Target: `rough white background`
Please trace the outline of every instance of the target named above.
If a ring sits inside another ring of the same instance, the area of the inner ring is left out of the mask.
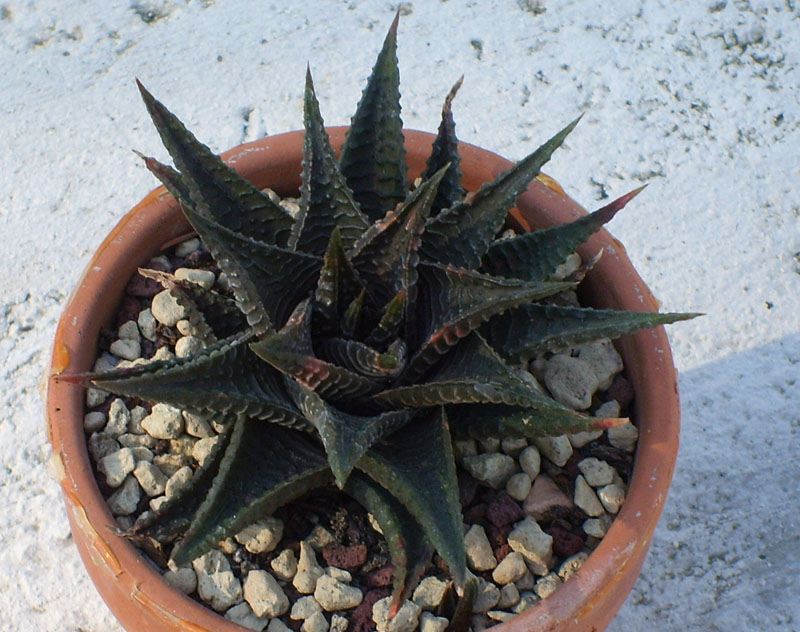
[[[800,350],[800,11],[795,0],[542,0],[420,0],[402,3],[400,57],[405,125],[435,130],[443,96],[462,72],[467,78],[454,106],[461,138],[516,159],[583,111],[587,116],[547,168],[586,207],[649,181],[650,188],[610,226],[667,310],[706,311],[707,317],[670,328],[682,389],[684,428],[676,478],[643,574],[610,630],[709,631],[800,630]],[[166,158],[139,100],[132,78],[138,77],[204,140],[219,151],[262,135],[300,128],[304,66],[311,64],[327,124],[347,124],[397,3],[383,0],[317,0],[302,2],[167,0],[0,0],[0,508],[0,608],[3,630],[93,632],[120,630],[90,584],[72,544],[58,488],[46,473],[47,456],[39,380],[46,366],[56,322],[65,300],[94,249],[120,217],[156,183],[130,151],[131,147]]]

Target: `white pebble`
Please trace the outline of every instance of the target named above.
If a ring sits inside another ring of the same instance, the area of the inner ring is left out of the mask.
[[[141,498],[141,490],[136,480],[132,476],[128,476],[121,485],[108,500],[108,505],[114,515],[130,515],[135,511]]]
[[[581,551],[566,559],[560,566],[558,570],[558,575],[564,582],[568,579],[582,566],[589,557],[588,553]]]
[[[485,453],[496,452],[500,451],[500,439],[493,437],[488,437],[483,439],[477,440],[481,451]]]
[[[216,280],[214,272],[207,270],[187,268],[178,268],[173,275],[179,280],[188,281],[197,285],[204,289],[208,289],[212,288]]]
[[[519,456],[519,464],[523,471],[528,474],[532,481],[536,479],[540,471],[541,463],[541,457],[538,449],[534,446],[529,446],[522,451]]]
[[[552,550],[553,538],[542,530],[532,517],[527,517],[515,525],[508,537],[508,543],[513,550],[521,554],[525,559],[530,569],[538,575],[546,574],[552,559]]]
[[[414,590],[412,600],[424,610],[434,610],[440,603],[447,587],[446,583],[434,577],[425,577]]]
[[[617,514],[623,503],[625,498],[625,492],[622,487],[616,484],[609,484],[597,490],[597,495],[600,501],[607,512],[611,514]]]
[[[500,598],[500,589],[493,583],[480,579],[480,581],[475,600],[473,604],[473,613],[485,613],[495,608]]]
[[[296,600],[292,607],[290,614],[290,618],[293,620],[305,620],[315,613],[319,612],[323,609],[313,596],[309,595]]]
[[[520,502],[524,501],[531,489],[532,483],[531,477],[525,472],[521,472],[511,476],[506,484],[506,492],[514,499]]]
[[[153,406],[150,414],[141,421],[142,428],[152,437],[158,439],[173,439],[181,436],[183,432],[184,426],[183,418],[179,409],[167,404],[158,403]]]
[[[393,619],[388,620],[388,612],[391,601],[391,597],[387,597],[376,602],[373,607],[373,620],[376,624],[378,632],[412,632],[417,626],[422,610],[416,603],[407,600],[403,603]]]
[[[91,433],[99,430],[106,425],[106,415],[102,412],[94,411],[85,414],[83,423],[84,427],[84,430]]]
[[[143,337],[152,342],[156,342],[156,332],[157,322],[152,313],[151,308],[147,308],[139,312],[137,319],[137,323]]]
[[[509,620],[515,616],[513,613],[500,610],[492,610],[487,612],[487,616],[492,620],[500,622],[504,622]]]
[[[166,326],[171,327],[175,326],[179,320],[185,318],[187,314],[185,308],[178,304],[176,297],[171,294],[169,290],[164,290],[153,296],[151,307],[151,312],[154,318],[160,323]]]
[[[190,594],[196,590],[197,584],[196,574],[192,568],[185,567],[167,570],[163,575],[165,581],[185,594]]]
[[[267,632],[292,632],[292,629],[287,626],[281,620],[276,618],[271,620],[267,628]]]
[[[516,582],[526,575],[527,569],[523,556],[515,551],[510,552],[512,553],[507,554],[494,570],[492,574],[493,581],[500,585],[505,585]]]
[[[225,613],[225,618],[240,626],[255,632],[262,632],[268,625],[270,619],[258,617],[252,610],[247,602],[241,602],[228,609]]]
[[[236,541],[243,545],[249,553],[257,554],[273,551],[282,538],[284,526],[282,520],[270,516],[251,524],[238,533],[235,537]]]
[[[179,243],[175,246],[175,255],[182,258],[187,256],[196,250],[200,249],[201,243],[199,238],[195,237]]]
[[[320,611],[313,614],[305,620],[301,627],[301,632],[327,632],[329,626],[323,612]]]
[[[201,438],[209,438],[215,435],[208,421],[200,415],[183,410],[182,413],[185,424],[185,432],[194,437]]]
[[[490,544],[483,527],[477,524],[471,526],[464,536],[464,543],[466,554],[467,563],[470,569],[479,572],[491,570],[497,566],[497,562]]]
[[[614,478],[615,471],[613,467],[606,462],[593,457],[589,457],[579,462],[578,467],[588,484],[593,487],[599,487],[611,484]]]
[[[136,463],[134,455],[131,449],[126,447],[121,449],[102,458],[97,465],[98,471],[104,474],[108,485],[115,488],[120,486],[125,480],[128,474],[134,471]]]
[[[523,438],[507,438],[502,440],[501,447],[502,452],[516,458],[520,455],[523,450],[528,446],[528,442],[526,438],[522,437]]]
[[[94,461],[97,462],[106,456],[111,454],[119,450],[121,446],[118,440],[110,436],[103,432],[96,432],[89,436],[87,443],[88,449]]]
[[[514,583],[510,583],[503,586],[500,590],[500,597],[496,607],[502,610],[506,610],[516,605],[520,598],[520,594],[518,589]]]
[[[515,614],[519,614],[525,611],[540,601],[542,601],[540,597],[534,593],[529,591],[526,591],[521,593],[519,602],[511,609]]]
[[[128,424],[128,431],[137,434],[145,434],[144,430],[141,426],[141,422],[148,414],[147,410],[142,406],[136,406],[130,410],[130,420]]]
[[[548,458],[551,462],[560,467],[564,466],[572,455],[573,451],[572,445],[566,435],[549,437],[541,437],[534,439],[534,441],[541,454]]]
[[[589,408],[593,396],[599,385],[599,381],[591,366],[582,360],[571,356],[559,354],[554,356],[547,361],[544,368],[544,383],[555,400],[575,410],[585,410]]]
[[[582,344],[575,348],[578,357],[589,365],[598,379],[598,389],[607,390],[611,385],[615,376],[624,368],[622,359],[610,339],[601,340]]]
[[[168,479],[164,473],[155,465],[151,462],[140,460],[133,471],[133,474],[146,494],[150,497],[158,496],[164,493]]]
[[[335,541],[333,534],[321,525],[316,525],[312,530],[306,540],[313,548],[315,551],[319,551],[329,545],[334,543]]]
[[[605,402],[598,407],[594,413],[594,416],[599,417],[606,417],[615,418],[619,417],[621,410],[619,402],[613,399]]]
[[[464,457],[477,455],[478,451],[477,442],[473,439],[467,439],[465,440],[457,440],[453,441],[454,456],[460,463]]]
[[[504,487],[507,481],[516,471],[517,465],[514,459],[508,455],[497,453],[488,453],[465,457],[463,460],[463,467],[478,481],[484,483],[494,489],[500,489]]]
[[[125,360],[135,360],[141,357],[141,346],[139,340],[125,339],[118,339],[112,342],[109,349],[111,353]]]
[[[128,429],[131,417],[130,413],[124,401],[120,398],[115,398],[111,404],[108,413],[108,420],[104,432],[110,436],[117,437],[128,432]]]
[[[200,557],[192,561],[192,565],[197,576],[198,585],[197,590],[199,597],[215,610],[221,613],[242,600],[242,589],[240,581],[233,575],[228,560],[221,551],[213,549]]]
[[[595,492],[586,481],[583,475],[578,475],[575,480],[574,501],[575,505],[584,511],[589,517],[598,517],[604,513],[603,507]]]
[[[280,554],[273,559],[270,563],[273,572],[278,579],[284,581],[291,581],[297,570],[297,561],[294,552],[290,549],[284,549]]]
[[[349,624],[349,619],[343,615],[333,614],[331,618],[329,632],[346,632],[348,628]]]
[[[608,429],[607,432],[608,439],[612,446],[632,454],[635,450],[639,433],[636,426],[629,422],[620,426]]]
[[[243,586],[244,598],[258,617],[280,617],[289,610],[289,602],[288,598],[275,578],[267,572],[262,570],[251,570],[247,575]]]
[[[535,590],[536,594],[543,599],[544,599],[551,595],[561,584],[561,580],[557,574],[552,572],[547,575],[539,579],[536,583]]]
[[[300,553],[297,566],[297,571],[292,581],[292,585],[302,594],[310,594],[314,592],[317,580],[324,574],[324,570],[317,562],[313,547],[306,541],[300,542]]]
[[[325,568],[325,575],[329,576],[338,581],[345,583],[350,583],[352,580],[352,576],[350,572],[344,569],[337,568],[337,567],[330,566]]]
[[[183,336],[178,339],[175,345],[175,354],[179,359],[200,353],[205,347],[205,346],[201,339],[194,336]]]
[[[602,436],[604,430],[597,430],[595,431],[590,431],[575,433],[568,435],[570,442],[574,448],[580,448]]]
[[[582,527],[585,533],[589,536],[594,537],[599,539],[605,536],[610,526],[610,520],[606,514],[598,518],[590,518],[584,521]]]
[[[168,480],[165,485],[165,494],[168,499],[174,497],[189,485],[193,475],[192,469],[188,466],[184,466],[175,472]]]
[[[314,593],[314,597],[324,610],[331,612],[353,608],[359,605],[363,598],[363,594],[358,588],[350,586],[339,581],[328,575],[322,575],[317,581]]]
[[[422,612],[419,621],[419,632],[444,632],[449,623],[448,619],[443,617],[438,617],[429,612]]]
[[[193,457],[201,467],[205,464],[207,460],[211,455],[214,448],[221,438],[218,435],[213,437],[203,438],[194,443],[191,453]]]

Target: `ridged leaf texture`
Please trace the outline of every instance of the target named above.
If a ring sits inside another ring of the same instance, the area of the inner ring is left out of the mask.
[[[227,289],[204,291],[162,272],[147,272],[173,293],[208,346],[191,357],[157,361],[105,373],[61,377],[148,401],[169,403],[221,423],[226,430],[211,458],[197,471],[190,487],[133,530],[132,537],[176,543],[170,554],[183,564],[294,498],[334,483],[372,512],[382,526],[394,566],[392,613],[410,593],[435,548],[465,597],[448,611],[453,631],[466,629],[476,590],[467,573],[451,437],[532,437],[614,426],[625,420],[587,417],[553,401],[517,358],[686,318],[691,314],[644,314],[562,307],[584,270],[565,281],[551,281],[553,272],[574,250],[636,194],[637,190],[591,215],[566,225],[498,240],[508,211],[575,125],[569,125],[509,171],[467,196],[461,186],[459,147],[451,108],[458,82],[445,99],[440,128],[420,182],[409,191],[400,111],[395,19],[374,66],[337,163],[326,132],[309,71],[305,88],[303,161],[298,213],[294,217],[223,163],[146,90],[140,90],[175,167],[145,157],[145,164],[173,195],[227,280]]]

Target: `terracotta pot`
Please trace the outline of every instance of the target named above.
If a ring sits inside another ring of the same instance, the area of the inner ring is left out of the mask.
[[[74,539],[91,577],[108,606],[127,630],[154,631],[239,631],[243,630],[164,583],[153,564],[126,540],[114,534],[115,523],[93,477],[82,422],[84,414],[84,388],[52,379],[61,372],[87,372],[94,362],[99,329],[113,318],[127,282],[139,266],[191,231],[173,199],[161,187],[151,193],[123,218],[95,253],[58,324],[47,396],[48,435],[52,444]],[[665,331],[660,327],[620,339],[619,347],[636,394],[634,415],[641,432],[627,500],[607,535],[580,570],[555,593],[515,619],[494,628],[498,632],[535,631],[598,631],[605,628],[622,604],[638,576],[667,494],[678,449],[679,411],[676,377]],[[595,307],[657,311],[657,303],[630,263],[621,244],[603,230],[580,249],[585,260],[604,248],[605,254],[584,282],[584,297]],[[300,132],[291,132],[244,145],[223,154],[228,163],[260,187],[271,187],[282,195],[297,195],[303,138]],[[553,183],[548,187],[537,180],[521,198],[509,221],[527,229],[563,223],[585,212]],[[510,162],[478,147],[461,144],[464,186],[471,191],[511,166]],[[405,135],[411,178],[419,174],[424,166],[434,136],[409,130]],[[330,129],[333,146],[340,147],[345,128]]]

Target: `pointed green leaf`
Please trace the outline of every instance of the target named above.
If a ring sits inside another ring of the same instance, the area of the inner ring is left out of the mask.
[[[344,491],[356,500],[376,519],[387,542],[393,567],[393,591],[392,606],[401,604],[408,597],[416,585],[431,557],[433,549],[420,525],[398,500],[383,488],[368,477],[356,472],[348,480]]]
[[[426,169],[421,176],[423,180],[430,178],[440,169],[449,164],[450,166],[440,184],[434,201],[432,205],[432,217],[442,210],[453,206],[464,198],[465,192],[461,184],[460,156],[458,150],[458,141],[455,131],[455,124],[452,113],[452,102],[463,81],[463,75],[451,89],[446,98],[442,111],[442,120],[439,127],[437,137],[433,143],[432,152],[427,162]]]
[[[447,564],[452,575],[459,585],[464,582],[466,575],[464,544],[461,527],[462,523],[454,462],[448,425],[442,409],[438,407],[433,413],[420,416],[405,427],[372,447],[356,466],[377,482],[402,503],[405,507],[423,527],[427,537]]]
[[[229,167],[207,147],[198,141],[171,112],[158,101],[137,81],[139,89],[148,111],[165,145],[182,176],[182,180],[194,204],[205,203],[210,218],[229,229],[257,240],[282,246],[286,244],[291,231],[293,221],[289,213]]]
[[[381,380],[366,377],[313,356],[310,331],[311,321],[311,309],[308,301],[303,301],[284,327],[276,333],[266,336],[259,341],[250,344],[250,348],[261,358],[284,374],[293,378],[327,400],[336,403],[371,394],[379,390],[383,384]]]
[[[200,414],[221,416],[244,415],[257,419],[310,431],[311,426],[295,407],[284,388],[280,374],[253,354],[246,344],[250,337],[241,335],[220,342],[191,357],[162,361],[155,361],[142,365],[88,376],[94,386],[118,395],[138,397],[144,400],[162,402]]]
[[[139,152],[134,152],[142,158],[147,169],[160,180],[170,194],[178,201],[181,206],[188,207],[195,205],[191,199],[189,189],[184,182],[180,173],[174,169],[157,161],[155,158],[143,155]]]
[[[309,70],[306,77],[304,117],[305,129],[300,211],[296,218],[289,244],[291,248],[320,255],[325,251],[332,229],[338,225],[345,250],[349,250],[358,238],[369,226],[369,220],[359,209],[337,163],[322,119]]]
[[[316,350],[322,358],[332,363],[356,372],[364,376],[381,378],[395,376],[404,368],[406,361],[406,345],[399,339],[385,352],[381,352],[368,345],[358,341],[340,338],[328,338],[317,341]]]
[[[471,268],[476,268],[505,221],[508,213],[515,203],[517,198],[528,186],[551,156],[581,119],[576,119],[535,151],[491,183],[482,186],[471,201],[460,203],[440,213],[428,222],[420,252],[428,260]]]
[[[400,290],[389,303],[385,306],[380,320],[366,338],[366,344],[376,347],[383,347],[391,340],[396,338],[405,319],[407,309],[407,294],[404,290]]]
[[[616,338],[624,334],[692,318],[700,315],[693,313],[650,313],[530,304],[518,307],[492,320],[486,327],[486,333],[491,345],[506,357],[515,357],[521,354],[534,355],[544,351],[554,351],[601,338]]]
[[[314,312],[314,317],[319,319],[322,325],[320,329],[323,333],[336,335],[340,330],[342,317],[346,308],[363,290],[363,286],[345,253],[341,236],[340,230],[337,226],[332,231],[319,276],[315,293]]]
[[[226,538],[232,536],[251,523],[268,515],[284,504],[311,490],[329,483],[330,474],[323,450],[305,434],[270,424],[265,424],[253,419],[247,419],[236,427],[212,485],[184,537],[173,550],[172,558],[179,567],[205,553]]]
[[[328,404],[316,393],[305,387],[298,385],[294,395],[298,406],[309,421],[314,424],[324,444],[329,464],[338,487],[343,488],[355,464],[375,442],[406,424],[411,418],[414,412],[392,411],[369,417],[351,415],[339,410]]]
[[[543,407],[539,409],[501,404],[476,404],[454,405],[446,407],[451,424],[453,436],[459,439],[473,438],[477,439],[492,438],[521,437],[532,438],[601,430],[619,426],[627,422],[627,418],[608,418],[592,417],[578,413],[556,403],[543,395]]]
[[[548,296],[573,287],[571,283],[543,283],[533,284],[511,279],[504,279],[439,264],[419,264],[420,278],[417,311],[417,322],[425,325],[420,338],[412,348],[415,352],[398,383],[405,384],[416,381],[418,377],[426,372],[447,350],[489,318],[510,308]]]
[[[364,307],[366,299],[366,289],[362,289],[358,296],[348,305],[342,318],[342,335],[352,338],[357,337],[357,333],[361,327],[364,320]]]
[[[408,295],[409,301],[413,303],[417,277],[416,267],[419,260],[417,252],[428,215],[439,184],[446,170],[446,166],[416,189],[398,211],[389,211],[383,219],[373,224],[356,243],[352,251],[348,254],[354,267],[366,284],[368,293],[378,305],[383,306],[402,290]]]
[[[228,277],[238,305],[257,335],[264,333],[269,327],[281,327],[295,306],[312,292],[317,282],[322,260],[318,257],[256,241],[228,229],[206,218],[203,214],[188,209],[184,212],[192,225],[204,241],[215,260]]]
[[[478,587],[478,578],[473,576],[465,584],[462,596],[458,600],[453,611],[446,614],[440,612],[437,616],[445,616],[449,619],[449,623],[444,632],[469,632],[471,620],[473,613],[473,606],[477,597]],[[455,594],[455,591],[451,585],[448,590]]]
[[[645,187],[641,187],[634,190],[587,216],[563,225],[536,231],[497,241],[490,246],[484,258],[483,269],[491,274],[534,281],[545,280],[585,241],[608,221]]]
[[[400,113],[399,75],[396,53],[396,41],[398,17],[396,17],[387,35],[351,123],[341,154],[341,170],[362,210],[375,222],[405,199],[407,190],[405,152]]]

